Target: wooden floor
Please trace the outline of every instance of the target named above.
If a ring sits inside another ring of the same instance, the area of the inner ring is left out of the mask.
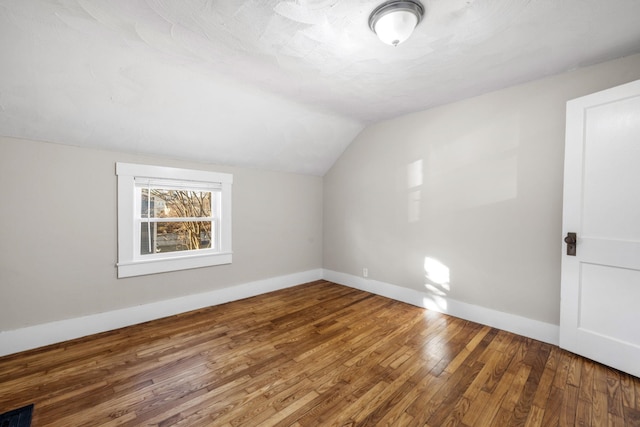
[[[323,426],[511,426],[609,426],[640,425],[640,380],[546,344],[325,281],[321,281],[11,356],[0,358],[0,413],[35,402],[33,426]]]

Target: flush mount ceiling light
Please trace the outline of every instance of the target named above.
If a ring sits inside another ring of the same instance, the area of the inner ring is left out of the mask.
[[[386,1],[376,8],[371,14],[369,18],[369,26],[373,32],[375,32],[382,42],[391,45],[396,46],[409,38],[416,27],[422,19],[424,12],[424,7],[419,2],[411,0],[399,1]]]

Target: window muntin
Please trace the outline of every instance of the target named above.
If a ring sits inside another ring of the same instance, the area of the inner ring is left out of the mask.
[[[118,163],[116,169],[118,180],[118,277],[124,277],[190,268],[231,263],[231,193],[232,175],[223,173]]]

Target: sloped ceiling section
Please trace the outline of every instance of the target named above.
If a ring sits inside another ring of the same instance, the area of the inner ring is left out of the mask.
[[[0,9],[0,46],[2,61],[0,69],[0,133],[5,135],[75,145],[163,155],[206,162],[322,175],[363,127],[361,122],[312,105],[307,105],[218,72],[215,61],[203,61],[189,54],[189,45],[162,46],[164,30],[148,27],[160,17],[145,4],[121,1],[118,6],[103,1],[100,6],[112,6],[115,10],[101,11],[90,2],[43,2],[19,1]]]
[[[371,0],[225,0],[0,0],[0,134],[69,144],[157,154],[208,162],[323,175],[365,125],[379,120],[427,108],[570,69],[640,52],[639,0],[422,0],[428,13],[410,40],[396,48],[381,44],[367,26],[368,15],[379,3]]]

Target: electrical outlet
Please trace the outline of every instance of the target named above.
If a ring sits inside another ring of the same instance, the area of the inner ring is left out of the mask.
[[[362,273],[363,277],[366,277],[364,278],[368,277],[368,268],[364,267],[366,268],[363,268]]]

